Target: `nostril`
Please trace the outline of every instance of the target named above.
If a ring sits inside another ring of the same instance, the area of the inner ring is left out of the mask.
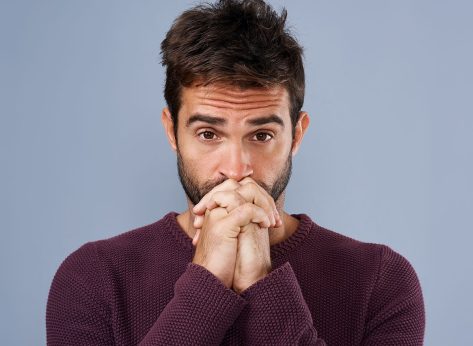
[[[238,143],[229,147],[228,147],[224,154],[223,151],[221,157],[219,170],[221,174],[230,179],[232,179],[238,182],[248,176],[252,175],[253,171],[249,156]]]

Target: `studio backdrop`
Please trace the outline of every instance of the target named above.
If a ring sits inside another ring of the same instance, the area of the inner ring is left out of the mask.
[[[472,1],[397,0],[325,1],[299,0],[295,1],[270,1],[276,9],[287,8],[291,29],[305,49],[307,87],[304,107],[312,122],[296,157],[286,202],[287,212],[308,214],[321,226],[363,241],[387,244],[408,259],[417,271],[423,290],[427,316],[426,345],[472,345],[472,245],[473,109],[471,101],[473,76]],[[167,142],[159,117],[165,104],[163,96],[164,77],[158,48],[173,19],[195,1],[59,1],[5,0],[0,3],[0,185],[0,269],[0,345],[40,345],[45,343],[45,307],[52,277],[65,257],[86,242],[106,238],[156,221],[167,212],[185,210],[185,196],[177,178],[176,159]]]

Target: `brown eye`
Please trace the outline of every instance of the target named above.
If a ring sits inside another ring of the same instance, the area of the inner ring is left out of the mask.
[[[205,131],[201,133],[200,132],[199,136],[204,139],[207,140],[211,140],[215,138],[215,133],[214,133],[210,131]]]
[[[259,132],[261,133],[257,133],[255,136],[256,141],[262,142],[266,142],[273,138],[272,137],[269,133],[263,132]]]

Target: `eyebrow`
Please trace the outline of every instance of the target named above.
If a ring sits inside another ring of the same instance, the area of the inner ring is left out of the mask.
[[[186,127],[190,127],[193,123],[198,122],[203,122],[207,123],[211,125],[225,125],[227,122],[227,120],[223,118],[206,115],[200,114],[194,114],[188,119],[186,123]]]
[[[274,114],[271,115],[247,120],[247,123],[254,126],[263,125],[270,123],[275,123],[279,125],[284,128],[284,121],[278,116]]]
[[[186,127],[190,127],[193,123],[198,122],[203,122],[207,123],[211,125],[226,125],[228,121],[224,118],[207,115],[201,114],[194,114],[188,119],[186,123]],[[247,120],[246,123],[250,125],[256,126],[263,125],[270,123],[275,123],[279,125],[284,128],[284,121],[278,116],[272,113],[272,115],[260,117],[252,119]]]

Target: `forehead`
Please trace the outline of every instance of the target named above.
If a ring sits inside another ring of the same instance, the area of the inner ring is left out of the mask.
[[[181,109],[185,115],[189,116],[193,113],[207,113],[212,114],[217,112],[220,115],[233,115],[239,117],[244,117],[253,115],[260,115],[277,114],[283,117],[289,114],[289,100],[288,93],[285,87],[281,86],[277,86],[265,88],[255,88],[243,89],[238,87],[220,84],[215,84],[211,85],[205,85],[186,87],[182,89]]]

